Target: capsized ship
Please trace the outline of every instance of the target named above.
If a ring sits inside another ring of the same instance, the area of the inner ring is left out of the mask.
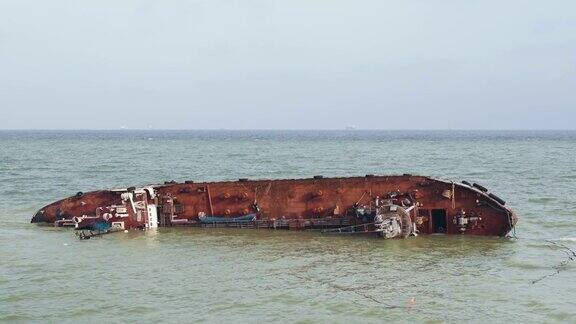
[[[373,235],[384,238],[405,238],[412,235],[437,233],[463,235],[506,236],[517,223],[517,215],[498,197],[479,184],[464,181],[460,183],[405,174],[397,176],[383,176],[367,175],[363,177],[325,178],[321,176],[304,179],[248,180],[196,183],[190,180],[180,183],[172,181],[159,185],[95,191],[77,194],[41,208],[32,218],[31,223],[49,223],[58,226],[72,226],[79,230],[95,231],[99,233],[133,229],[148,229],[177,226],[254,228],[259,229],[314,230],[328,233]]]

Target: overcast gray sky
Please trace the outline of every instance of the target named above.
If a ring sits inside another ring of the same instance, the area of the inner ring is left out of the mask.
[[[576,129],[576,1],[408,0],[341,1],[337,0],[93,0],[0,0],[0,129],[117,129],[122,126],[129,128],[184,129],[340,129],[350,125],[371,129]]]

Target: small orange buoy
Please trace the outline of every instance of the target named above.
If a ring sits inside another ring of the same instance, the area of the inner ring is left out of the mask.
[[[416,298],[414,297],[410,298],[406,303],[406,308],[412,308],[416,303]]]

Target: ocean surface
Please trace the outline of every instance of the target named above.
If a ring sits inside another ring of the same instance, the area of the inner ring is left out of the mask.
[[[481,131],[0,131],[0,321],[15,322],[258,322],[341,323],[364,322],[495,322],[532,323],[576,322],[576,261],[569,260],[569,249],[576,250],[576,132]],[[86,241],[76,239],[72,230],[29,224],[30,218],[41,206],[80,191],[164,182],[168,180],[224,180],[244,178],[282,178],[373,174],[419,174],[457,181],[465,180],[479,182],[507,201],[520,216],[515,238],[424,236],[403,240],[328,236],[316,233],[236,229],[161,229],[157,231],[117,233]]]

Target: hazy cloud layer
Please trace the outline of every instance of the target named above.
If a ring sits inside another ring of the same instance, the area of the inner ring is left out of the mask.
[[[375,129],[471,129],[576,129],[576,1],[436,1],[242,0],[154,1],[150,0],[46,1],[0,0],[0,128],[91,129],[126,127],[130,128],[337,129],[350,125]]]

